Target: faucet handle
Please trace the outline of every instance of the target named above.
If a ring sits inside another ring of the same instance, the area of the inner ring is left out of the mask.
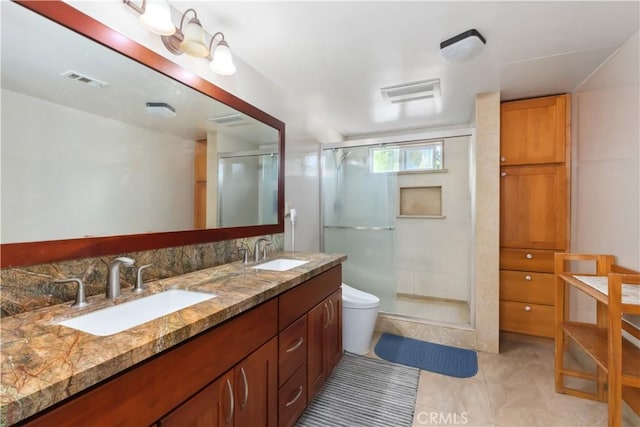
[[[133,289],[134,292],[142,292],[144,289],[143,283],[142,270],[143,270],[153,265],[152,263],[141,266],[137,268],[136,281],[135,285]]]
[[[60,283],[77,282],[77,289],[75,302],[70,307],[82,307],[87,305],[88,303],[86,296],[85,290],[85,286],[82,280],[78,278],[70,278],[66,279],[54,279],[53,283]]]
[[[268,248],[272,245],[272,241],[270,240],[266,240],[263,246],[262,251],[262,255],[263,259],[266,259],[268,250]]]
[[[248,264],[248,257],[249,251],[247,247],[243,245],[243,246],[238,248],[238,252],[242,252],[243,256],[243,264]]]

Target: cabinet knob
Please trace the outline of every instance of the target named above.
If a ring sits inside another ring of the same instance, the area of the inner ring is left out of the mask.
[[[531,253],[527,253],[526,256],[527,259],[533,259],[533,255]]]
[[[524,307],[524,309],[526,312],[530,312],[532,310],[531,306],[528,305]]]
[[[503,162],[507,161],[506,160],[506,158],[504,157],[500,157],[500,161]]]
[[[533,278],[529,275],[526,275],[525,278],[526,281],[531,281],[532,279]]]
[[[503,177],[504,177],[508,174],[505,172],[501,172],[500,176]]]

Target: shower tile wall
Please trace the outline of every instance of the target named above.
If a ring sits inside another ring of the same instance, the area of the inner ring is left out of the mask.
[[[469,179],[469,137],[449,138],[445,143],[445,166],[447,173],[425,173],[399,174],[397,183],[398,187],[442,186],[442,214],[447,218],[397,218],[394,246],[395,252],[395,272],[396,292],[410,295],[466,301],[470,298],[469,292],[471,244],[471,203]]]

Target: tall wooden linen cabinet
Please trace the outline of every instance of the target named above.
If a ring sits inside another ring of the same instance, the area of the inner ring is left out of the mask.
[[[505,102],[501,103],[500,194],[500,330],[554,338],[554,252],[565,252],[569,248],[570,146],[570,95],[559,95]]]

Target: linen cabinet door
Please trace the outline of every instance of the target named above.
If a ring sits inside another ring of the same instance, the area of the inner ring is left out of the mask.
[[[241,362],[234,368],[235,374],[235,400],[236,404],[235,419],[235,427],[258,427],[263,426],[276,427],[277,423],[278,388],[278,351],[277,338],[273,338]]]
[[[565,161],[565,156],[568,128],[567,107],[568,97],[564,95],[505,102],[501,104],[501,165],[512,165],[560,163]]]
[[[517,166],[501,168],[500,205],[500,246],[508,248],[528,248],[565,250],[567,238],[567,199],[566,166]]]
[[[233,393],[233,384],[234,378],[233,371],[229,371],[221,377],[195,395],[166,416],[158,423],[159,427],[182,427],[186,426],[209,427],[233,427],[235,405]]]

